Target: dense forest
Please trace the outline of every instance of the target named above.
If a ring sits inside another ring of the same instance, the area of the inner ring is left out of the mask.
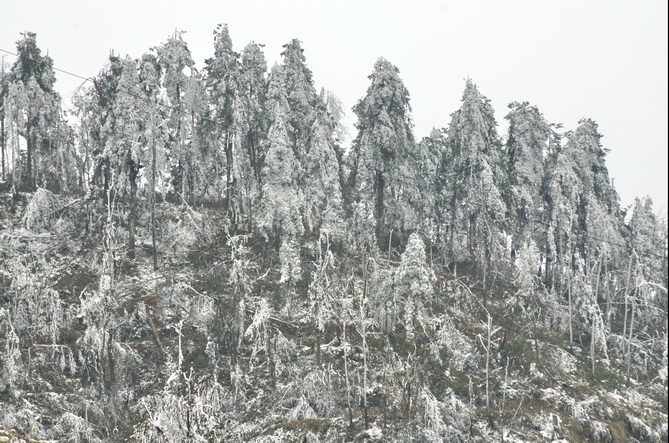
[[[254,441],[258,442],[395,441],[593,441],[602,442],[667,441],[667,222],[656,215],[647,196],[623,209],[606,167],[606,154],[596,122],[585,117],[569,130],[547,121],[537,107],[525,102],[510,103],[506,111],[507,133],[499,135],[492,105],[472,79],[466,79],[460,108],[422,141],[414,138],[409,94],[395,65],[380,57],[373,65],[366,93],[353,108],[356,120],[353,142],[345,143],[344,109],[334,93],[316,88],[299,39],[283,45],[282,62],[268,69],[262,45],[252,42],[235,53],[226,24],[214,31],[213,54],[199,71],[180,32],[136,59],[112,54],[97,76],[81,84],[68,111],[54,88],[57,68],[29,31],[19,37],[13,63],[3,66],[0,87],[0,441]]]

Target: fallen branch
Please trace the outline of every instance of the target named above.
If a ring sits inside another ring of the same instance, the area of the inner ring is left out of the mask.
[[[148,313],[147,311],[147,316],[148,322],[151,328],[154,335],[156,341],[160,348],[163,353],[165,353],[165,350],[159,337],[159,335],[156,327],[151,315],[150,310]]]

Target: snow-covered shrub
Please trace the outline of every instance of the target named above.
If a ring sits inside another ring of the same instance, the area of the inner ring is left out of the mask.
[[[279,255],[281,266],[281,276],[280,283],[296,284],[301,278],[302,270],[298,247],[295,241],[291,239],[284,239],[281,244]]]
[[[335,413],[336,403],[335,404],[336,394],[334,383],[332,379],[333,369],[329,367],[322,369],[316,369],[307,373],[301,381],[301,387],[303,396],[319,417],[328,417]]]
[[[42,260],[24,257],[20,257],[14,260],[8,265],[13,277],[11,288],[14,294],[12,306],[10,310],[14,328],[19,336],[27,338],[32,341],[56,343],[60,335],[60,329],[66,326],[70,320],[68,310],[63,306],[58,292],[48,287],[43,279],[34,277],[36,273],[49,272],[50,266]]]
[[[444,420],[443,405],[430,391],[427,387],[423,386],[420,390],[418,398],[419,398],[419,404],[423,410],[423,426],[428,432],[428,439],[431,441],[441,441],[441,435],[445,432],[447,427]]]
[[[515,294],[506,302],[507,306],[511,306],[514,311],[519,313],[523,316],[535,317],[537,308],[537,300],[533,300],[536,295],[539,280],[537,276],[537,270],[540,258],[539,252],[534,242],[529,238],[523,245],[517,255],[515,262],[515,267],[513,275],[513,282],[517,289]]]
[[[404,307],[403,324],[406,330],[407,338],[411,340],[418,331],[424,331],[429,320],[428,310],[434,298],[435,292],[433,283],[436,277],[426,262],[425,246],[419,234],[413,233],[409,238],[406,250],[401,257],[401,262],[396,274],[395,281],[396,290],[401,299]]]
[[[3,308],[0,308],[0,337],[4,342],[4,347],[3,351],[0,355],[0,392],[7,390],[10,394],[13,390],[14,381],[18,378],[23,371],[23,363],[21,357],[19,338],[15,331],[11,321],[9,312]]]
[[[538,414],[532,414],[531,417],[532,423],[535,428],[539,430],[539,435],[548,441],[553,441],[559,437],[561,428],[561,420],[559,415],[550,412],[546,413],[543,412]]]
[[[287,412],[286,417],[290,420],[300,420],[317,418],[318,416],[304,396],[300,396],[295,406],[294,406]]]
[[[658,443],[661,441],[660,436],[658,432],[654,430],[642,420],[637,417],[631,415],[627,415],[628,428],[634,437],[641,441],[645,441],[653,443]]]
[[[23,219],[24,224],[28,230],[36,230],[48,228],[51,220],[60,207],[57,197],[51,192],[45,189],[38,188],[33,195],[27,206]]]
[[[544,292],[542,295],[542,303],[545,307],[544,312],[540,320],[544,328],[551,331],[556,334],[565,334],[569,329],[569,310],[568,306],[560,296],[555,292]]]
[[[244,333],[244,337],[252,341],[253,345],[253,355],[257,354],[267,343],[268,335],[269,319],[272,314],[272,309],[267,300],[263,298],[260,301],[255,311],[251,324],[249,325]]]
[[[553,347],[555,348],[551,348],[551,355],[553,362],[553,367],[559,370],[563,373],[568,374],[574,373],[577,369],[577,359],[567,351],[561,348]]]
[[[206,333],[213,322],[216,314],[216,308],[214,299],[212,297],[205,294],[197,294],[192,301],[189,311],[188,319],[189,323],[193,325],[198,330]]]
[[[448,364],[459,371],[468,370],[477,368],[477,359],[475,349],[470,339],[458,331],[453,322],[447,315],[443,314],[431,319],[431,326],[434,331],[435,340],[430,343],[430,356],[443,365],[442,356],[445,354]]]
[[[610,443],[612,440],[611,432],[605,424],[599,421],[594,420],[590,422],[590,435],[591,441],[596,442],[601,442]]]
[[[422,440],[438,442],[445,441],[465,441],[464,436],[469,434],[469,428],[472,417],[470,407],[457,398],[455,394],[451,392],[446,396],[444,400],[438,400],[427,387],[423,386],[419,392],[417,406],[422,412],[421,422],[422,436]]]
[[[101,442],[102,440],[95,435],[93,425],[83,418],[70,412],[65,412],[60,417],[56,423],[51,433],[55,437],[60,439],[60,440],[74,443],[85,442]]]
[[[378,267],[371,271],[369,286],[369,311],[382,331],[386,332],[395,330],[399,317],[400,305],[394,285],[393,270]]]

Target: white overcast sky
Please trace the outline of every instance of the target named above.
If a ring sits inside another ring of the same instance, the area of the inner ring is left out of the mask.
[[[598,123],[604,147],[611,149],[606,162],[625,207],[637,196],[651,195],[656,212],[667,213],[667,157],[668,147],[667,0],[478,0],[438,1],[346,0],[186,1],[0,0],[0,48],[14,52],[22,31],[36,32],[39,47],[53,58],[56,67],[86,77],[97,75],[111,51],[136,58],[164,41],[177,29],[187,31],[184,37],[199,68],[213,55],[213,31],[218,23],[227,23],[236,52],[252,40],[263,44],[269,66],[280,61],[281,46],[294,38],[300,39],[317,88],[325,87],[341,99],[353,123],[352,106],[364,95],[375,60],[381,55],[397,66],[410,94],[417,141],[429,134],[431,128],[448,126],[451,113],[459,108],[466,77],[472,78],[491,101],[503,136],[508,102],[525,100],[537,106],[549,122],[562,123],[566,129],[574,129],[581,118],[592,118]],[[57,72],[57,88],[66,100],[82,81]],[[14,57],[4,56],[5,63],[13,63]]]

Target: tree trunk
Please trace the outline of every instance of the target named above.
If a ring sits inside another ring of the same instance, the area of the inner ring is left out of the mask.
[[[489,372],[490,354],[492,326],[491,315],[488,312],[487,325],[487,336],[486,359],[486,411],[489,420],[491,416],[490,412],[489,391],[489,378],[490,370]]]
[[[26,149],[27,171],[27,175],[26,186],[28,190],[32,190],[34,181],[33,180],[33,170],[32,166],[33,156],[33,142],[31,134],[32,128],[30,124],[28,124],[26,136]]]
[[[128,156],[128,171],[130,186],[130,200],[128,216],[128,256],[131,260],[135,258],[135,228],[137,212],[136,209],[137,179],[141,166]]]
[[[156,238],[155,217],[155,206],[156,194],[155,187],[157,170],[156,149],[156,142],[152,134],[151,139],[152,164],[151,167],[152,171],[151,178],[151,227],[152,241],[153,263],[153,268],[154,272],[158,270]],[[153,128],[153,121],[152,123],[152,130]]]
[[[627,323],[628,311],[629,285],[631,277],[632,265],[633,260],[634,256],[634,253],[631,254],[629,263],[625,290],[624,295],[624,308],[625,314],[624,312],[623,333],[623,338],[627,337],[626,336]],[[624,342],[623,347],[624,345],[623,351],[626,351],[627,344]]]
[[[232,147],[232,142],[230,138],[230,132],[226,131],[224,143],[225,148],[226,164],[226,211],[230,212],[232,208],[233,183],[232,180],[233,156]],[[237,221],[232,216],[233,224]]]
[[[595,346],[597,330],[596,331],[598,314],[597,313],[598,307],[598,298],[599,284],[601,271],[602,261],[602,257],[600,256],[597,263],[597,269],[595,286],[595,290],[593,294],[593,300],[591,301],[593,304],[593,309],[591,329],[591,333],[590,354],[592,375],[595,376]]]
[[[4,111],[4,107],[0,116],[0,146],[1,150],[0,154],[1,168],[1,177],[4,182],[5,178],[6,159],[5,138],[5,130]]]
[[[342,343],[344,347],[344,359],[345,381],[346,385],[347,407],[349,415],[349,425],[352,429],[353,425],[353,421],[351,404],[350,387],[348,370],[347,357],[347,348],[348,344],[346,341],[346,324],[345,319],[342,323]]]
[[[376,232],[377,240],[381,245],[382,239],[381,237],[383,225],[384,210],[384,194],[385,182],[382,171],[376,171],[375,176],[374,190],[375,192]],[[366,262],[365,265],[366,268]]]
[[[630,328],[627,346],[626,365],[626,380],[629,385],[630,379],[631,355],[631,342],[633,337],[634,327],[634,321],[636,301],[634,297],[632,299],[631,317],[630,324]]]
[[[570,352],[573,352],[573,337],[572,316],[572,307],[571,284],[572,286],[571,279],[571,270],[569,270],[568,289],[568,314],[569,336]]]
[[[363,272],[364,279],[363,284],[363,291],[360,306],[361,328],[363,359],[363,413],[365,429],[368,429],[369,425],[368,415],[367,392],[367,354],[366,327],[364,306],[367,290],[367,281],[368,277],[367,272],[367,254],[364,255]]]
[[[315,333],[316,335],[316,348],[315,352],[316,356],[316,363],[317,367],[321,367],[321,331],[317,329]]]

